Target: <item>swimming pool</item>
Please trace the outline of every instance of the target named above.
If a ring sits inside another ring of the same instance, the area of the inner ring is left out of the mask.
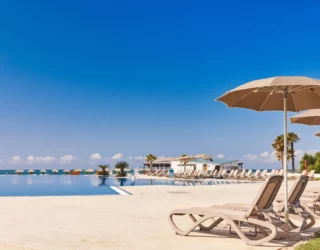
[[[244,182],[218,180],[204,181],[176,181],[168,179],[159,180],[153,179],[120,178],[92,176],[74,176],[66,175],[62,176],[44,175],[38,175],[22,176],[15,175],[11,176],[0,176],[0,196],[62,196],[85,195],[129,195],[131,194],[118,187],[125,186],[136,186],[159,185],[191,186],[204,185],[226,185],[243,183]]]

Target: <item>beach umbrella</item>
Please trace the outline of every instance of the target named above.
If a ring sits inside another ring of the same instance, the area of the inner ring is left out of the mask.
[[[28,170],[27,172],[31,174],[35,172],[34,170]]]
[[[257,111],[283,111],[284,115],[284,145],[287,145],[287,111],[298,112],[304,110],[320,108],[320,80],[311,78],[298,76],[282,76],[278,77],[274,77],[252,81],[242,85],[226,93],[216,100],[223,102],[229,107],[236,107],[250,109]],[[288,193],[287,170],[287,147],[284,147],[284,154],[283,161],[284,165],[285,199],[285,219],[288,223]]]
[[[54,173],[58,173],[60,171],[56,169],[55,169],[51,171]]]
[[[20,174],[26,172],[23,170],[16,170],[15,173]]]
[[[91,169],[87,169],[83,171],[89,173],[95,172],[95,170]]]
[[[43,169],[39,171],[42,173],[46,173],[47,171]]]
[[[84,170],[81,169],[77,169],[73,170],[73,172],[80,172]]]
[[[196,158],[207,159],[211,159],[212,157],[212,156],[205,154],[199,154],[195,156]]]
[[[320,125],[320,109],[312,109],[297,115],[290,118],[291,123],[309,125]]]
[[[62,172],[66,173],[70,173],[70,170],[68,169],[66,169]]]

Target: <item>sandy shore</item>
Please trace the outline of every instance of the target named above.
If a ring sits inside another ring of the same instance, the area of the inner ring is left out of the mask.
[[[122,187],[134,195],[130,196],[85,196],[63,197],[0,197],[0,249],[13,250],[29,249],[54,250],[60,249],[64,250],[75,249],[80,250],[119,249],[228,249],[279,249],[295,242],[283,241],[276,241],[261,247],[252,247],[248,246],[235,236],[229,237],[195,233],[188,237],[177,236],[172,231],[167,221],[167,216],[169,211],[176,208],[186,208],[194,206],[208,206],[230,202],[251,203],[262,183],[207,186],[144,186]],[[308,187],[320,187],[320,182],[310,182]],[[319,222],[314,230],[320,230]]]

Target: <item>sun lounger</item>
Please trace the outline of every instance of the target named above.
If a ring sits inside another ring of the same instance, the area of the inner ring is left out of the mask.
[[[184,179],[190,179],[194,174],[196,170],[191,170],[185,175],[181,177]]]
[[[313,188],[306,190],[306,191],[302,196],[300,199],[300,203],[306,210],[308,212],[315,218],[318,219],[320,219],[320,188]]]
[[[273,168],[269,174],[269,176],[275,175],[276,174],[276,170],[274,169]]]
[[[294,232],[300,232],[310,228],[315,224],[315,220],[312,214],[308,212],[304,205],[304,203],[300,201],[302,199],[304,191],[308,183],[308,176],[302,175],[296,180],[293,186],[288,195],[289,217],[289,223],[292,228]],[[277,203],[275,209],[278,215],[284,218],[284,196],[280,196],[276,198]],[[296,221],[300,221],[300,226],[297,226],[293,223],[292,218]]]
[[[235,231],[238,236],[247,244],[252,246],[259,245],[269,242],[274,239],[278,239],[282,238],[288,234],[289,230],[288,226],[276,215],[269,215],[273,210],[272,204],[280,188],[283,178],[282,176],[270,176],[263,184],[259,192],[251,206],[247,209],[238,209],[231,207],[226,208],[224,207],[195,207],[188,209],[178,209],[169,213],[168,219],[171,226],[176,233],[176,234],[186,236],[190,234],[193,230],[199,227],[201,231],[210,231],[214,229],[222,229],[217,227],[222,221],[226,221],[230,228],[230,232],[231,234],[231,229]],[[241,229],[245,226],[250,225],[259,230],[264,236],[264,238],[260,238],[255,240],[248,237]],[[194,223],[185,230],[184,230],[179,227],[174,220],[175,216],[186,216]],[[208,227],[202,223],[213,220],[212,224]],[[279,231],[283,228],[283,232]]]
[[[244,178],[245,174],[246,174],[246,170],[242,170],[241,173],[236,176],[235,175],[235,179],[239,179]]]
[[[223,179],[225,175],[229,174],[227,172],[227,170],[223,170],[213,178],[219,179]]]
[[[308,174],[307,176],[308,176],[310,180],[314,180],[314,178],[315,170],[311,170]]]
[[[261,172],[258,168],[253,175],[251,175],[250,179],[251,181],[258,180]]]
[[[224,179],[228,179],[232,177],[235,171],[236,170],[231,170],[230,173],[226,173],[223,177]]]
[[[196,179],[204,179],[205,178],[205,174],[210,170],[202,170],[198,176],[197,175]]]
[[[212,177],[216,172],[216,170],[209,170],[204,174],[204,178],[212,178]]]
[[[263,181],[267,179],[265,178],[269,177],[267,176],[268,170],[266,169],[265,170],[264,169],[260,175],[259,177],[258,175],[258,179],[263,180]]]
[[[225,179],[226,178],[228,178],[228,176],[232,176],[235,170],[231,170],[228,174],[228,172],[226,172],[221,176]]]
[[[252,169],[249,169],[248,172],[246,172],[244,176],[239,179],[241,179],[245,180],[246,179],[250,178],[250,177],[252,174]]]
[[[216,172],[214,172],[216,173],[212,175],[212,178],[218,178],[219,177],[227,171],[223,170],[220,170]]]
[[[189,170],[187,170],[181,174],[179,178],[183,179],[184,178],[190,175],[192,171],[190,168]]]
[[[189,178],[192,179],[196,179],[200,178],[200,176],[203,171],[201,170],[196,170],[194,174]]]

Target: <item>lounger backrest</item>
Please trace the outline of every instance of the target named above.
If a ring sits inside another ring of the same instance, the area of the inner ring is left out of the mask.
[[[301,173],[301,175],[306,175],[306,170],[303,170]]]
[[[292,187],[288,195],[288,204],[295,205],[298,203],[307,185],[309,180],[308,176],[304,175],[301,175],[295,182]],[[279,210],[282,211],[284,210],[284,203],[283,201],[280,205]]]
[[[260,169],[257,169],[254,175],[255,177],[260,175],[261,172]]]
[[[244,176],[246,172],[246,170],[242,170],[242,173],[241,171],[240,176]]]
[[[289,193],[289,197],[288,202],[290,204],[297,204],[297,203],[302,195],[307,185],[309,180],[308,176],[302,175],[301,175],[295,183]]]
[[[277,175],[279,172],[279,170],[275,170],[274,174]]]
[[[282,168],[280,171],[279,169],[278,175],[283,175],[284,171]]]
[[[237,175],[239,171],[240,170],[236,170],[234,171],[232,176],[237,176]]]
[[[232,176],[235,170],[231,170],[228,176]]]
[[[266,168],[264,171],[263,169],[263,173],[262,171],[261,176],[266,176],[266,175],[268,171]]]
[[[283,176],[275,175],[274,175],[267,178],[257,195],[248,212],[247,216],[253,216],[258,214],[260,212],[256,209],[267,209],[271,207],[278,193],[281,186],[283,180]]]
[[[246,176],[250,176],[252,173],[252,169],[248,170],[248,172],[246,174]]]
[[[270,173],[270,175],[274,175],[276,170],[274,168]]]
[[[309,176],[313,176],[315,174],[315,170],[311,170],[308,175]]]

